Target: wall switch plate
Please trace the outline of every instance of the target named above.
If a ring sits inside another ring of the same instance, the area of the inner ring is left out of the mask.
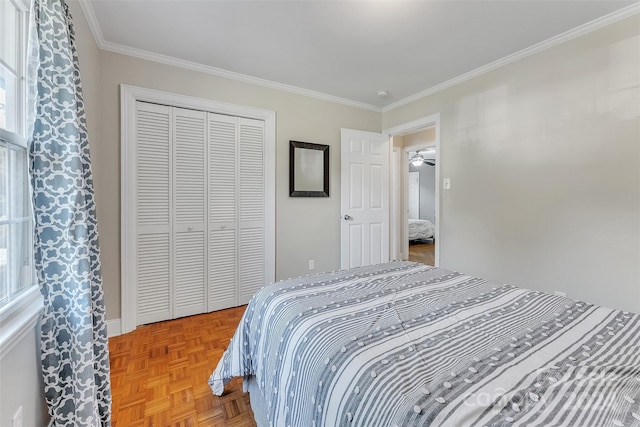
[[[22,406],[18,407],[18,408],[13,416],[12,421],[12,427],[23,427],[23,417]]]
[[[447,190],[451,188],[451,182],[450,178],[444,178],[443,181],[443,189],[445,189]]]
[[[312,259],[310,260],[309,261],[309,270],[314,270],[315,266],[315,263],[313,259]]]

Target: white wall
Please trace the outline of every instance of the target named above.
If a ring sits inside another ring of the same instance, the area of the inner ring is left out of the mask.
[[[403,135],[403,143],[405,147],[412,147],[417,146],[425,148],[435,146],[435,127],[432,127],[415,132],[409,134]]]
[[[275,111],[276,117],[276,274],[277,279],[309,274],[308,260],[315,259],[315,272],[339,269],[340,263],[339,243],[340,227],[340,131],[341,127],[380,132],[381,128],[381,113],[374,112],[257,86],[109,52],[100,51],[101,92],[99,96],[101,121],[99,146],[93,153],[102,260],[108,320],[120,317],[120,124],[119,84],[126,84]],[[289,198],[289,144],[290,140],[330,145],[330,198]]]
[[[12,426],[12,419],[18,407],[22,406],[23,420],[23,426],[27,427],[31,426],[36,427],[47,425],[49,418],[44,398],[43,383],[40,367],[40,353],[36,351],[38,347],[39,333],[35,328],[29,331],[9,352],[0,359],[0,426]]]
[[[108,319],[120,318],[119,241],[119,83],[125,83],[277,111],[277,277],[282,278],[306,273],[307,259],[315,258],[316,270],[329,270],[339,267],[339,142],[341,126],[375,131],[441,112],[441,175],[452,179],[452,190],[442,192],[441,266],[504,282],[548,291],[565,290],[568,295],[612,307],[640,311],[640,17],[631,18],[395,110],[379,114],[171,67],[98,50],[76,1],[69,3],[74,17],[88,121],[95,181]],[[47,417],[42,398],[35,328],[0,361],[0,425],[9,425],[15,407],[23,405],[25,426],[43,426]],[[290,139],[331,145],[331,197],[327,199],[289,199],[288,194],[288,143]]]
[[[383,129],[439,112],[441,116],[441,177],[451,177],[451,190],[443,190],[441,206],[441,266],[503,282],[546,291],[562,290],[572,297],[616,308],[640,311],[640,18],[638,15],[383,114]]]

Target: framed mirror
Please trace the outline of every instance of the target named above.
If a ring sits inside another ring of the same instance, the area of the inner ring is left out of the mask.
[[[290,168],[289,181],[290,197],[329,197],[329,146],[304,142],[294,141],[290,141]]]

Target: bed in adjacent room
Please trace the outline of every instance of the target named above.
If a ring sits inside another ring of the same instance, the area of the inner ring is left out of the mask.
[[[428,220],[418,219],[408,219],[408,233],[410,241],[416,240],[420,240],[433,239],[435,231],[435,226],[432,222]]]
[[[621,426],[640,426],[640,316],[548,294],[489,282],[482,279],[416,263],[394,262],[385,264],[283,281],[265,287],[253,297],[229,346],[209,380],[213,393],[220,394],[231,377],[242,376],[259,426],[508,426],[512,425]]]

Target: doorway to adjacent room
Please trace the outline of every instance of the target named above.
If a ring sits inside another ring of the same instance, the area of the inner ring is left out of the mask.
[[[429,265],[439,265],[440,224],[439,201],[439,113],[388,130],[392,141],[392,217],[391,222],[392,234],[391,251],[393,259],[401,259],[419,262]]]

